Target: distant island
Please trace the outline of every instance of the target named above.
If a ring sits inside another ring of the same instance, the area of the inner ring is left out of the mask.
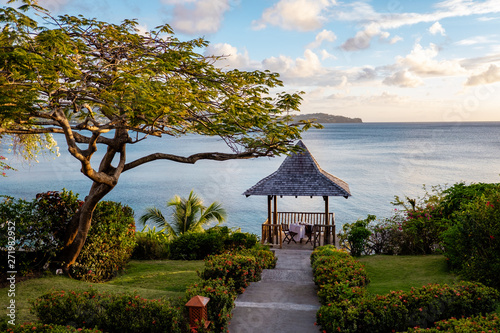
[[[295,121],[306,120],[313,120],[313,119],[318,123],[362,123],[362,119],[360,118],[351,118],[343,116],[326,114],[324,113],[314,113],[310,114],[305,114],[297,115],[293,116]]]

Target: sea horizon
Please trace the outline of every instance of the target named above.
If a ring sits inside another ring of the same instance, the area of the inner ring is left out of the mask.
[[[322,169],[347,182],[351,189],[352,196],[347,200],[341,197],[330,199],[330,211],[335,212],[337,231],[345,223],[351,223],[372,213],[381,219],[390,217],[395,207],[390,204],[395,195],[415,197],[425,195],[422,186],[449,185],[460,182],[500,182],[500,122],[496,121],[480,122],[376,122],[325,124],[323,129],[312,129],[303,134],[303,141]],[[246,197],[241,194],[260,180],[278,169],[286,156],[273,158],[261,158],[249,160],[233,160],[224,162],[201,161],[193,165],[188,165],[165,161],[156,161],[125,173],[121,177],[116,187],[103,199],[118,201],[128,205],[134,209],[137,220],[147,207],[158,206],[167,216],[169,212],[165,203],[175,195],[187,196],[192,189],[201,196],[207,205],[218,200],[228,212],[227,226],[260,235],[260,226],[267,218],[267,197]],[[91,181],[81,174],[78,162],[65,151],[65,143],[59,139],[61,156],[55,159],[41,159],[39,164],[26,168],[3,149],[2,152],[19,171],[11,173],[0,181],[0,194],[31,200],[37,193],[65,188],[79,194],[82,199],[90,187]],[[132,159],[151,152],[162,151],[185,155],[200,151],[227,149],[224,144],[215,138],[188,136],[180,139],[151,138],[128,148],[128,158]],[[286,198],[278,199],[278,211],[324,212],[323,198]]]

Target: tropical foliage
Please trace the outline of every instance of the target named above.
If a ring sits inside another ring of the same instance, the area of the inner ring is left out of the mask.
[[[226,212],[218,202],[214,202],[207,207],[203,205],[203,201],[192,190],[187,198],[182,198],[177,195],[167,203],[167,207],[173,207],[173,211],[171,215],[171,222],[168,222],[162,213],[158,208],[147,208],[146,213],[141,216],[139,221],[145,225],[147,222],[151,221],[157,226],[164,229],[170,235],[174,238],[182,234],[189,232],[200,232],[204,230],[203,226],[215,221],[222,223],[226,217]]]

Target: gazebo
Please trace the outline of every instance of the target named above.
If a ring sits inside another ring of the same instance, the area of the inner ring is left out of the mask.
[[[314,239],[314,247],[319,244],[320,234],[324,235],[324,243],[335,243],[335,224],[334,213],[329,213],[329,196],[342,196],[347,199],[351,194],[347,183],[322,169],[301,140],[295,145],[301,148],[300,152],[289,155],[275,172],[264,178],[243,193],[247,197],[253,195],[266,195],[268,199],[268,218],[262,226],[262,243],[267,242],[271,244],[277,244],[279,238],[279,245],[282,246],[282,224],[297,223],[301,222],[313,225]],[[324,213],[282,212],[277,211],[277,196],[311,196],[322,196],[325,204]],[[330,235],[333,235],[333,241],[330,240]]]

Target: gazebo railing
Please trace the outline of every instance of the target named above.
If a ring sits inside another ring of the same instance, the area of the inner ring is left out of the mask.
[[[272,223],[267,219],[263,225],[262,223],[262,232],[261,243],[278,244],[282,247],[282,224],[299,223],[305,223],[317,226],[315,229],[314,242],[313,246],[315,247],[320,244],[320,235],[324,236],[324,244],[335,244],[335,213],[328,213],[328,223],[325,223],[325,213],[307,212],[277,212],[277,223]]]

